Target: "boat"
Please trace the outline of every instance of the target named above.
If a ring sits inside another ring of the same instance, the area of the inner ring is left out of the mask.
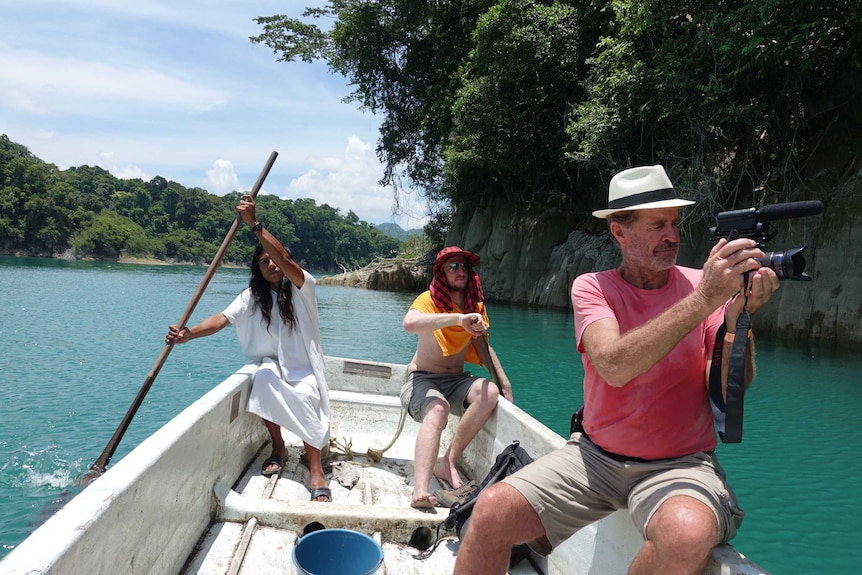
[[[450,510],[440,507],[423,511],[410,506],[413,470],[412,459],[418,425],[402,412],[398,393],[406,375],[406,365],[326,356],[326,369],[332,412],[331,443],[325,462],[333,497],[330,503],[310,501],[307,468],[301,463],[302,442],[285,433],[290,455],[281,473],[267,478],[260,474],[261,463],[270,453],[269,437],[258,417],[245,411],[255,364],[245,365],[175,417],[93,481],[0,561],[0,573],[7,575],[181,574],[308,573],[295,551],[318,533],[351,533],[374,542],[382,552],[382,561],[373,567],[380,574],[452,573],[459,542],[453,530],[440,529]],[[546,558],[533,553],[510,569],[512,575],[624,574],[643,540],[624,509],[575,534]],[[463,455],[458,465],[464,476],[480,483],[501,451],[516,440],[534,459],[562,446],[565,439],[502,397],[494,414]],[[767,573],[728,544],[715,549],[705,573],[712,575],[762,575]],[[315,550],[350,565],[356,557],[321,545]],[[446,446],[457,422],[453,416],[441,440]]]

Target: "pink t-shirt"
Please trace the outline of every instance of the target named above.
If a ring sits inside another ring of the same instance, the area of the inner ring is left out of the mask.
[[[723,321],[723,307],[719,308],[680,341],[672,351],[649,370],[620,387],[609,386],[596,372],[583,349],[582,336],[586,327],[595,321],[607,318],[616,319],[623,334],[653,318],[694,290],[701,278],[703,271],[675,266],[665,287],[653,290],[636,288],[624,280],[616,270],[581,275],[573,282],[572,297],[576,338],[584,367],[584,425],[590,439],[602,448],[617,454],[652,460],[668,458],[715,449],[716,443],[713,418],[708,398],[706,365],[712,351],[717,331]]]

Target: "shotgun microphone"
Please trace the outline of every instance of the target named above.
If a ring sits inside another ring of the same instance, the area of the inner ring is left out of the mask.
[[[817,200],[804,201],[792,202],[768,205],[756,210],[756,219],[762,221],[769,221],[802,217],[820,214],[824,209],[821,201]]]
[[[739,238],[751,238],[756,240],[759,247],[765,248],[766,242],[775,236],[769,227],[769,221],[809,216],[823,213],[823,203],[818,200],[812,200],[768,205],[759,209],[751,208],[722,212],[717,215],[717,226],[710,228],[711,240],[716,241],[722,238],[729,240]],[[811,281],[809,275],[804,271],[806,262],[802,254],[804,247],[793,248],[786,251],[766,252],[764,258],[760,259],[762,266],[772,268],[780,280]]]

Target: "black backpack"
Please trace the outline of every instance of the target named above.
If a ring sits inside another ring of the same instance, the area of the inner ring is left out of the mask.
[[[532,462],[532,457],[521,447],[519,441],[515,440],[498,454],[493,465],[484,479],[463,502],[454,504],[450,509],[448,517],[438,525],[436,541],[430,549],[416,558],[425,559],[433,552],[440,540],[439,534],[441,527],[450,530],[454,528],[459,539],[462,539],[469,525],[469,520],[474,506],[480,494],[483,490]],[[530,548],[525,544],[513,547],[510,559],[510,568],[530,554]]]

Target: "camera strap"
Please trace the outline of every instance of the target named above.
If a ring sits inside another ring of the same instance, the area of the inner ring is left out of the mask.
[[[725,430],[722,439],[723,443],[739,443],[742,439],[743,414],[745,387],[744,383],[745,361],[748,343],[747,335],[750,328],[750,317],[744,309],[737,322],[736,333],[741,337],[735,337],[732,343],[731,352],[728,367],[726,395],[726,413]]]
[[[751,323],[747,309],[748,273],[744,277],[744,288],[745,300],[743,310],[736,323],[736,336],[732,342],[728,367],[726,393],[722,395],[721,374],[722,356],[725,343],[726,325],[722,324],[716,336],[709,379],[709,394],[716,427],[723,443],[739,443],[742,439],[743,415],[745,387],[744,383],[745,367],[745,360],[748,344],[748,334]]]

